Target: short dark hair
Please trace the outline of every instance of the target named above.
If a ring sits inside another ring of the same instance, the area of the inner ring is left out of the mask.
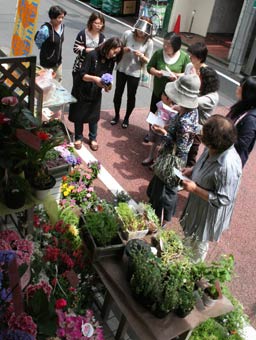
[[[121,48],[121,52],[117,55],[115,59],[117,63],[120,61],[123,55],[123,44],[120,38],[116,37],[113,37],[108,39],[96,48],[96,50],[99,50],[102,56],[106,57],[111,49],[114,48]]]
[[[51,7],[50,8],[48,14],[50,19],[56,19],[59,15],[64,14],[65,17],[67,13],[62,7],[58,6],[53,6]]]
[[[188,52],[196,57],[203,63],[205,62],[208,54],[208,49],[205,43],[203,42],[196,42],[188,47],[187,52]]]
[[[174,53],[178,51],[179,49],[180,51],[181,45],[181,40],[180,35],[179,37],[176,33],[172,32],[169,32],[165,34],[164,39],[164,40],[168,40],[171,45],[173,49]]]
[[[202,141],[207,147],[215,150],[219,153],[221,153],[228,149],[232,145],[236,142],[237,135],[235,127],[233,123],[229,118],[219,115],[214,115],[207,119],[207,120],[203,127]]]
[[[101,14],[103,13],[97,12],[92,12],[92,13],[89,18],[87,23],[87,27],[89,31],[92,30],[92,26],[93,22],[97,20],[98,18],[102,23],[103,25],[100,31],[102,32],[105,28],[105,19],[103,15]]]
[[[219,77],[216,71],[212,68],[208,66],[206,66],[200,68],[200,77],[201,81],[200,94],[201,96],[209,93],[218,91],[219,89],[220,84]]]

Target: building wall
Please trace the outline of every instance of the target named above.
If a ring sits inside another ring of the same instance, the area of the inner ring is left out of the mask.
[[[215,2],[215,0],[174,0],[173,7],[171,15],[169,24],[168,31],[172,31],[176,22],[178,15],[181,15],[181,19],[180,32],[189,32],[190,27],[191,23],[192,13],[194,10],[195,12],[193,23],[191,29],[191,33],[198,34],[202,36],[206,36],[208,28]],[[227,0],[220,0],[225,1]]]
[[[236,28],[237,23],[243,4],[244,0],[215,0],[215,6],[214,6],[209,26],[208,33],[234,33]]]

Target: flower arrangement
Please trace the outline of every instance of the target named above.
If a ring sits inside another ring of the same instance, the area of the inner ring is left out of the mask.
[[[74,149],[70,144],[64,143],[64,144],[57,146],[54,148],[66,162],[67,163],[73,167],[74,167],[81,164],[82,162],[81,158],[76,156],[74,153]]]
[[[62,182],[61,189],[62,199],[60,202],[61,205],[69,204],[74,206],[75,205],[79,206],[84,212],[94,206],[97,201],[97,196],[92,185],[93,182],[97,177],[100,170],[100,163],[98,162],[87,163],[87,167],[82,166],[76,167],[70,172],[68,176],[62,176]]]
[[[112,86],[113,78],[112,74],[108,73],[106,73],[101,76],[101,81],[105,87],[106,87],[108,91],[111,90]]]
[[[54,224],[50,223],[48,216],[43,210],[37,210],[34,219],[35,231],[33,237],[34,242],[27,240],[21,240],[14,231],[5,231],[0,233],[0,248],[6,252],[15,250],[20,264],[30,263],[31,273],[31,282],[24,290],[24,310],[17,315],[12,298],[12,292],[8,287],[9,282],[5,279],[2,266],[0,272],[0,297],[5,303],[0,303],[0,338],[3,333],[6,339],[14,339],[24,335],[21,339],[43,339],[56,336],[60,339],[87,339],[104,340],[103,332],[99,324],[95,319],[92,312],[87,309],[91,302],[90,288],[95,278],[77,229],[76,225],[72,225],[61,220]],[[68,214],[70,222],[72,214]],[[0,258],[0,265],[4,261]]]
[[[90,339],[93,340],[104,340],[103,330],[99,323],[95,318],[92,310],[87,310],[84,316],[69,314],[65,312],[61,308],[57,310],[58,320],[58,327],[57,334],[61,339],[70,340]]]

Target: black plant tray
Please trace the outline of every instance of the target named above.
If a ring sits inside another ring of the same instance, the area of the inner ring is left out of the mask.
[[[119,235],[113,241],[111,245],[105,247],[101,247],[97,245],[94,239],[89,231],[84,231],[83,234],[83,238],[86,245],[90,253],[92,262],[101,261],[99,260],[105,257],[117,257],[115,256],[121,257],[123,256],[124,246],[122,240]]]

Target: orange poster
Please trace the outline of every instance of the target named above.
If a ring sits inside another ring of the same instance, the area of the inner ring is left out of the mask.
[[[17,0],[17,7],[13,33],[11,45],[11,55],[16,56],[26,56],[30,54],[32,50],[34,40],[34,36],[36,32],[37,23],[38,15],[38,9],[40,0]]]

